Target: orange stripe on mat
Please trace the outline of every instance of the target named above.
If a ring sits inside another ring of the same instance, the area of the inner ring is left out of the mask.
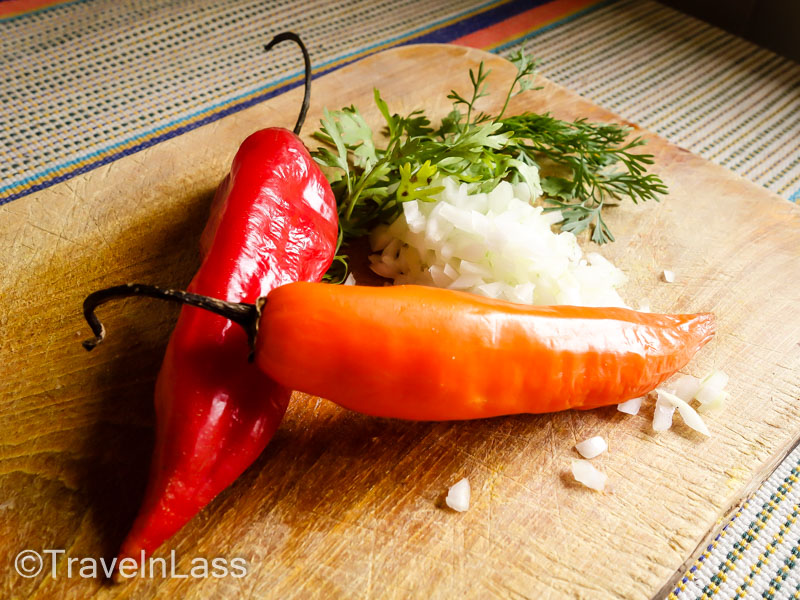
[[[526,11],[489,27],[474,32],[452,41],[453,44],[472,47],[486,50],[495,48],[507,42],[521,37],[549,24],[570,16],[588,7],[598,4],[604,0],[554,0],[554,1]]]
[[[69,0],[7,0],[4,2],[0,2],[0,17],[7,17],[14,16],[42,9],[55,4],[63,3]]]

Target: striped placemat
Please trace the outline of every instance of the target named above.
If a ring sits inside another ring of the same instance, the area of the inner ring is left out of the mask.
[[[797,446],[753,496],[748,499],[725,525],[667,596],[668,600],[764,598],[770,600],[781,598],[800,600],[800,524],[797,519],[800,512],[800,446]]]
[[[646,0],[629,0],[597,5],[592,13],[537,33],[524,44],[542,63],[542,74],[622,116],[713,162],[720,164],[788,199],[797,200],[800,195],[800,65],[792,61],[658,3]],[[504,53],[515,50],[522,43],[514,40],[495,47]]]
[[[276,33],[290,29],[301,33],[312,56],[317,76],[383,49],[405,43],[449,42],[482,27],[522,16],[546,0],[318,0],[310,4],[291,0],[148,0],[121,2],[114,0],[75,0],[47,5],[32,12],[17,14],[26,1],[0,2],[0,59],[5,68],[0,71],[0,163],[0,203],[11,201],[218,119],[288,90],[301,81],[302,59],[291,45],[279,45],[267,56],[263,46]],[[593,0],[568,1],[559,13],[570,12],[592,4]]]
[[[363,0],[314,2],[314,10],[292,1],[148,0],[121,3],[111,0],[7,0],[0,5],[0,106],[0,205],[218,119],[287,90],[299,82],[301,63],[294,49],[279,46],[267,58],[262,49],[265,38],[288,27],[302,32],[314,57],[316,74],[324,73],[384,48],[406,43],[455,42],[509,54],[523,41],[543,62],[542,73],[623,116],[792,200],[800,195],[800,65],[649,0],[600,1],[596,0]]]
[[[624,117],[793,201],[800,198],[800,65],[650,0],[348,0],[320,0],[311,5],[290,0],[70,0],[0,0],[0,204],[11,201],[223,117],[299,85],[302,63],[293,47],[279,46],[267,57],[262,46],[275,32],[291,29],[303,33],[313,57],[317,76],[372,53],[401,43],[454,42],[509,55],[522,44],[542,61],[542,74]],[[745,597],[800,598],[800,580],[794,564],[800,557],[800,532],[795,525],[798,509],[800,450],[795,450],[734,516],[669,594],[669,598]]]

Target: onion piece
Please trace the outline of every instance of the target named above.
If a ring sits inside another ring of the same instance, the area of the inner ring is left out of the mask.
[[[617,410],[624,413],[632,415],[636,415],[639,411],[642,403],[645,397],[637,397],[639,398],[634,398],[622,403],[617,405]]]
[[[660,394],[658,399],[656,402],[652,426],[654,431],[660,432],[668,430],[672,425],[672,421],[675,410],[675,406],[668,402],[662,400]]]
[[[716,370],[708,375],[702,380],[701,385],[706,385],[716,387],[722,389],[728,384],[729,380],[729,376],[724,372],[720,370]]]
[[[607,481],[607,475],[596,469],[588,460],[577,459],[572,461],[571,469],[573,476],[577,481],[590,488],[599,491],[603,491]]]
[[[658,396],[657,407],[659,402],[662,402],[670,404],[677,409],[685,423],[691,428],[709,437],[710,432],[700,416],[688,403],[674,394],[662,389],[657,389]]]
[[[730,397],[729,393],[723,390],[717,390],[717,395],[713,397],[713,398],[702,404],[697,409],[698,413],[705,413],[722,408]]]
[[[722,371],[718,370],[709,374],[700,382],[699,387],[693,397],[703,405],[716,401],[723,389],[727,384],[729,380],[728,375]]]
[[[675,279],[675,274],[673,271],[669,270],[664,270],[662,274],[662,277],[665,282],[670,283],[674,283]]]
[[[668,387],[673,390],[675,395],[687,402],[694,398],[701,386],[701,381],[697,378],[690,375],[683,375]]]
[[[581,442],[577,443],[575,447],[578,452],[586,459],[591,459],[603,453],[608,447],[607,443],[602,436],[595,436]]]
[[[356,281],[352,273],[348,273],[347,277],[343,283],[343,285],[356,285]]]
[[[465,512],[469,508],[471,492],[470,485],[468,479],[464,478],[449,488],[445,501],[448,507],[458,512]]]
[[[378,275],[384,277],[391,277],[391,275],[394,271],[394,268],[382,262],[377,262],[370,265],[370,269]]]
[[[720,387],[706,385],[702,385],[696,394],[695,399],[702,405],[708,404],[714,401],[718,398],[719,394],[723,392],[722,388]]]

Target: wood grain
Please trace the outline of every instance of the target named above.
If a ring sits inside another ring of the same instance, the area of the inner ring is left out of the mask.
[[[128,300],[102,312],[111,335],[103,348],[88,356],[77,343],[89,334],[79,312],[83,296],[101,286],[133,281],[183,286],[197,267],[196,246],[213,190],[243,138],[258,127],[293,124],[302,92],[294,91],[0,208],[0,249],[2,253],[0,393],[0,596],[6,598],[232,598],[249,597],[286,598],[562,598],[649,597],[663,585],[725,511],[800,433],[800,208],[645,131],[658,171],[672,190],[660,205],[617,207],[608,219],[618,241],[602,250],[630,276],[622,296],[660,311],[713,310],[719,317],[719,335],[686,370],[698,376],[717,366],[731,374],[729,408],[707,419],[713,434],[708,440],[679,425],[662,435],[651,432],[652,404],[633,418],[611,409],[451,423],[411,423],[362,417],[315,398],[297,396],[273,442],[254,466],[166,545],[158,556],[176,552],[178,572],[189,573],[193,557],[244,557],[250,566],[246,578],[138,579],[114,586],[96,579],[66,578],[69,557],[112,557],[135,512],[144,486],[152,441],[152,386],[177,308]],[[307,135],[326,107],[359,104],[369,122],[379,123],[370,98],[375,85],[396,112],[422,107],[438,117],[447,112],[449,88],[468,89],[467,71],[482,59],[492,68],[491,89],[505,89],[514,68],[502,59],[476,50],[449,46],[409,46],[371,57],[315,81]],[[545,81],[543,90],[516,96],[509,110],[550,111],[561,118],[619,119],[567,90]],[[592,435],[604,435],[611,450],[594,461],[609,475],[610,491],[600,495],[575,484],[568,472],[574,443]],[[27,580],[13,572],[14,556],[23,549],[65,549],[55,580],[48,572]],[[459,515],[442,507],[447,487],[465,475],[472,481],[473,507]],[[665,267],[676,271],[676,283],[663,283],[658,276]],[[498,95],[486,103],[497,108]]]

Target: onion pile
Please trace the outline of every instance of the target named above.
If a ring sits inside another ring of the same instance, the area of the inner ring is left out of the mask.
[[[418,284],[460,290],[519,303],[545,305],[564,304],[588,306],[626,306],[615,289],[626,281],[624,274],[598,253],[588,253],[585,258],[574,234],[565,231],[553,233],[551,226],[563,219],[558,211],[545,213],[541,206],[532,206],[531,185],[502,182],[489,193],[470,193],[468,185],[445,178],[436,183],[445,189],[435,195],[433,203],[415,200],[403,202],[403,213],[392,224],[377,227],[371,234],[371,269],[379,275],[393,280],[395,284]]]
[[[653,421],[653,430],[658,431],[665,431],[671,427],[673,414],[677,410],[686,424],[693,429],[707,436],[711,434],[699,414],[721,408],[730,395],[724,389],[728,382],[728,375],[721,371],[714,371],[702,379],[698,379],[690,375],[683,375],[665,388],[656,388],[657,398]],[[697,411],[688,403],[695,399],[699,404]]]

